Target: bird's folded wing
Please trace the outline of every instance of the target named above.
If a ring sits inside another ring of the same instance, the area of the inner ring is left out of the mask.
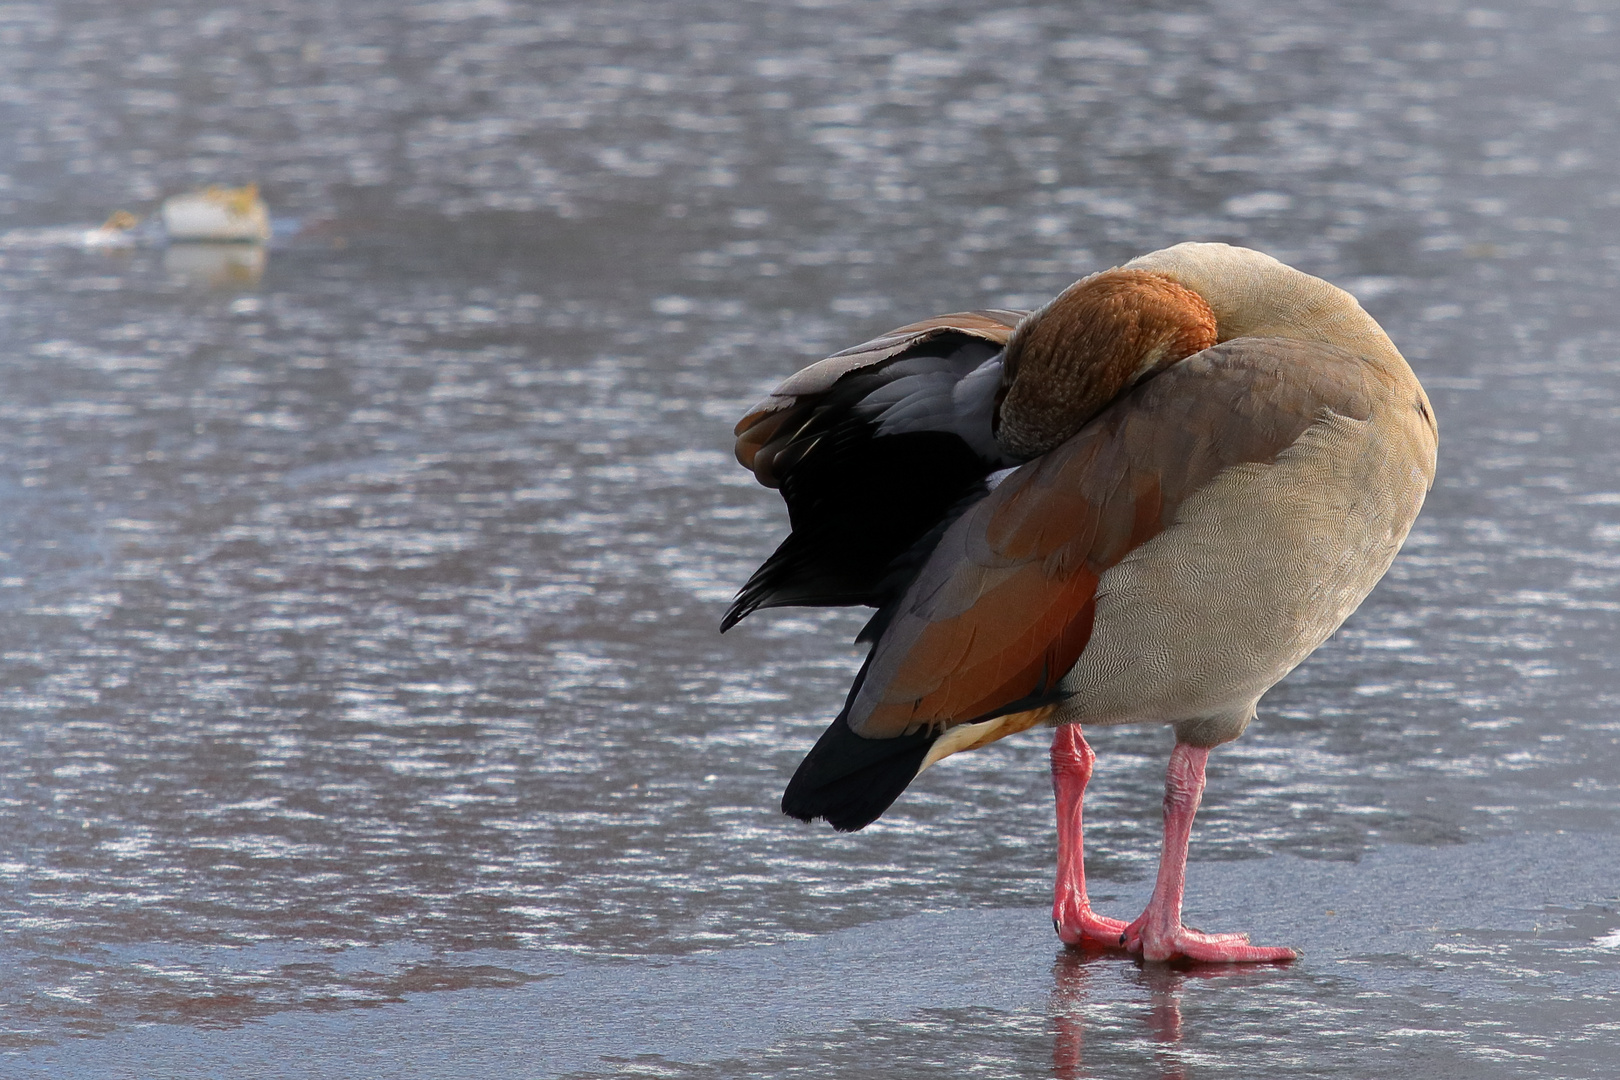
[[[1000,350],[1025,312],[999,308],[942,315],[904,326],[808,366],[788,378],[748,411],[735,427],[737,460],[767,487],[778,487],[782,478],[777,459],[794,444],[802,429],[827,403],[828,393],[849,375],[875,375],[898,360],[921,356],[939,357],[944,362],[964,344],[980,341],[993,346],[978,358]]]
[[[1127,394],[1056,450],[1018,469],[952,524],[891,612],[849,716],[851,730],[869,738],[890,738],[926,727],[938,730],[1059,701],[1058,683],[1079,658],[1090,640],[1099,578],[1131,551],[1173,525],[1180,505],[1224,470],[1243,463],[1270,463],[1327,412],[1366,419],[1377,391],[1369,365],[1335,346],[1276,339],[1238,339],[1194,355]]]
[[[908,326],[818,363],[792,376],[747,415],[737,427],[736,456],[764,485],[781,489],[793,532],[745,585],[721,624],[724,630],[757,608],[785,605],[881,604],[894,598],[894,582],[910,575],[895,568],[923,538],[942,526],[964,499],[982,492],[983,477],[1004,465],[990,426],[1001,375],[997,357],[1021,312],[987,311],[943,316]]]

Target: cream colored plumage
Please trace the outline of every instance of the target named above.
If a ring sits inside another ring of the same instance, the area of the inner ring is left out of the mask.
[[[1351,294],[1255,251],[1222,245],[1184,244],[1133,260],[1127,267],[1160,273],[1198,292],[1217,316],[1217,339],[1274,338],[1338,346],[1366,364],[1387,387],[1364,420],[1327,412],[1269,464],[1248,463],[1230,467],[1184,503],[1173,526],[1134,551],[1104,575],[1098,589],[1098,616],[1090,644],[1062,685],[1072,696],[1054,718],[1058,722],[1113,723],[1156,719],[1176,723],[1184,740],[1210,746],[1236,737],[1249,722],[1259,698],[1340,627],[1389,568],[1422,505],[1436,469],[1437,431],[1426,394],[1403,357]]]

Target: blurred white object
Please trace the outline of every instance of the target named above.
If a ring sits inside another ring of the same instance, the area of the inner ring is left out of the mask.
[[[271,236],[271,229],[268,212],[255,183],[238,188],[212,186],[200,191],[171,197],[163,202],[160,213],[169,239],[177,241],[212,241],[263,242]]]

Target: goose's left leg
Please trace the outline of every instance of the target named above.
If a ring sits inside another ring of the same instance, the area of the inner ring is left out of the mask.
[[[1181,919],[1190,831],[1205,787],[1205,766],[1210,749],[1177,741],[1167,771],[1164,805],[1164,841],[1155,889],[1146,910],[1122,932],[1119,942],[1147,960],[1164,961],[1178,956],[1204,962],[1276,962],[1296,959],[1299,954],[1291,948],[1250,946],[1247,934],[1208,934],[1183,926]]]
[[[1057,814],[1058,858],[1053,915],[1054,928],[1064,944],[1077,945],[1086,941],[1118,948],[1126,926],[1124,922],[1098,915],[1091,910],[1086,891],[1083,856],[1083,796],[1092,772],[1095,755],[1083,737],[1079,724],[1064,724],[1057,727],[1051,751],[1051,767]]]

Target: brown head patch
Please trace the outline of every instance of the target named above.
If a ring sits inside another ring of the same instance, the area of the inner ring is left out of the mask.
[[[1145,271],[1116,269],[1100,273],[1076,283],[1020,325],[1007,345],[1002,397],[995,417],[997,438],[1011,452],[1033,458],[1067,439],[1118,395],[1147,376],[1216,343],[1216,320],[1208,304],[1196,293],[1160,275]]]

